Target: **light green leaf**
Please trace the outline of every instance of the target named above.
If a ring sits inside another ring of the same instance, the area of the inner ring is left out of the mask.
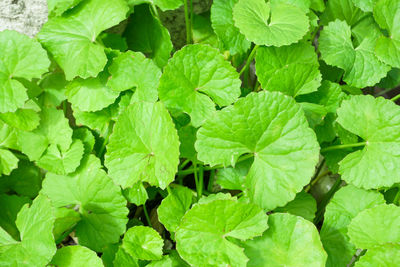
[[[356,245],[357,248],[362,248],[367,249],[375,247],[373,246],[383,245],[388,243],[399,244],[400,242],[400,222],[398,219],[400,215],[400,207],[393,205],[382,204],[365,210],[359,213],[351,222],[348,227],[348,235],[352,243]]]
[[[270,91],[280,91],[286,94],[294,97],[301,94],[306,94],[317,90],[320,85],[321,79],[321,75],[318,69],[319,66],[317,56],[313,48],[310,44],[303,42],[302,42],[288,46],[278,47],[262,47],[258,48],[256,58],[256,73],[263,89]]]
[[[211,18],[212,26],[216,34],[223,45],[225,50],[229,50],[232,55],[245,53],[250,47],[250,42],[246,40],[244,35],[240,33],[239,29],[234,26],[234,22],[232,13],[234,5],[239,1],[237,0],[214,0],[211,9]]]
[[[283,207],[278,207],[280,208],[275,209],[275,212],[286,212],[294,215],[303,217],[303,218],[312,222],[315,216],[315,214],[317,210],[317,205],[316,201],[313,196],[305,192],[301,192],[296,195],[295,199],[288,203]]]
[[[159,220],[165,227],[169,232],[176,232],[182,218],[186,212],[190,207],[192,203],[193,193],[189,188],[183,187],[178,187],[172,189],[170,194],[165,198],[162,201],[160,205],[157,210],[158,218]]]
[[[19,231],[15,223],[16,218],[18,213],[24,205],[31,202],[30,198],[25,197],[21,197],[16,195],[0,194],[0,227],[8,233],[14,240],[19,240],[20,236]]]
[[[132,99],[136,101],[141,101],[156,102],[158,98],[158,94],[157,89],[161,75],[161,71],[151,60],[144,57],[142,53],[129,51],[114,58],[113,62],[109,69],[110,74],[112,75],[107,84],[109,86],[114,90],[119,91],[124,91],[130,89],[136,88]]]
[[[63,73],[55,72],[47,75],[41,80],[39,85],[43,89],[43,93],[39,96],[39,100],[42,106],[49,106],[56,107],[60,105],[62,101],[66,100],[65,92],[65,88],[68,82],[65,80],[65,76]]]
[[[112,183],[112,181],[101,168],[99,160],[91,154],[87,161],[74,173],[68,176],[64,176],[48,173],[43,183],[42,193],[48,195],[55,207],[62,207],[72,205],[78,205],[82,220],[77,225],[75,229],[79,244],[86,246],[96,251],[101,251],[109,244],[118,242],[120,237],[125,231],[125,226],[128,220],[127,218],[128,210],[126,207],[126,201],[122,195],[120,188]]]
[[[247,266],[255,266],[259,267],[266,266],[294,266],[298,267],[302,266],[306,267],[313,266],[325,266],[327,256],[322,246],[317,229],[312,223],[300,217],[288,214],[282,214],[279,213],[270,215],[268,223],[269,228],[261,237],[257,237],[252,240],[244,242],[245,253],[250,260]]]
[[[42,157],[37,161],[37,165],[42,168],[54,173],[64,175],[75,171],[78,166],[79,166],[84,152],[84,148],[83,144],[81,140],[77,139],[78,140],[74,140],[69,149],[65,151],[60,151],[56,145],[50,145],[49,147]]]
[[[248,173],[253,161],[252,159],[249,159],[235,164],[235,167],[231,167],[219,169],[216,174],[216,183],[220,185],[224,189],[235,190],[239,190],[246,191],[245,182],[245,178]]]
[[[221,164],[225,166],[234,165],[238,158],[245,153],[250,153],[254,155],[254,161],[246,178],[246,186],[249,191],[250,199],[265,209],[272,209],[284,205],[295,197],[296,193],[300,191],[309,181],[312,175],[319,156],[319,147],[314,133],[309,127],[301,107],[291,98],[277,92],[265,92],[251,93],[247,97],[239,99],[234,105],[217,112],[214,116],[203,125],[198,132],[195,146],[198,153],[199,160],[211,165]]]
[[[104,68],[107,62],[107,58],[104,52],[104,47],[96,42],[97,36],[103,31],[117,24],[126,18],[126,15],[129,9],[125,0],[116,0],[111,2],[107,0],[89,0],[83,2],[80,7],[76,12],[72,12],[62,17],[56,17],[49,20],[42,28],[37,37],[47,50],[51,53],[55,60],[60,66],[64,70],[67,80],[71,80],[77,76],[83,78],[96,77]],[[107,19],[103,16],[107,13]]]
[[[353,218],[362,211],[383,203],[385,202],[383,196],[377,192],[360,189],[351,185],[349,185],[337,191],[327,206],[324,217],[324,222],[320,234],[321,240],[328,255],[327,267],[334,266],[346,266],[351,260],[356,251],[356,247],[351,243],[347,234],[347,228]]]
[[[16,241],[1,228],[0,229],[0,266],[45,266],[49,263],[56,251],[56,247],[52,231],[55,217],[54,216],[54,212],[49,200],[45,196],[39,195],[33,202],[29,208],[27,203],[20,211],[17,216],[16,225],[20,233],[21,241]]]
[[[94,251],[82,246],[76,245],[72,246],[67,246],[57,250],[57,252],[52,259],[51,263],[57,266],[68,267],[83,267],[87,266],[96,267],[102,267],[103,265],[101,260]]]
[[[387,267],[395,266],[394,260],[400,258],[400,245],[396,244],[388,244],[381,246],[372,248],[367,250],[366,254],[360,258],[360,260],[355,263],[354,267],[374,267],[378,266]]]
[[[372,12],[375,4],[378,0],[352,0],[354,5],[362,10],[362,11],[367,12]]]
[[[167,108],[182,111],[190,115],[192,124],[195,127],[202,125],[207,118],[212,116],[215,110],[215,105],[224,106],[231,104],[239,97],[241,81],[238,74],[228,61],[226,61],[219,51],[207,45],[197,44],[195,45],[189,45],[176,52],[165,68],[160,80],[159,91],[160,100],[165,103]]]
[[[179,161],[179,142],[177,133],[169,113],[161,102],[154,103],[138,102],[131,105],[120,115],[114,127],[114,131],[107,146],[107,152],[105,156],[105,165],[107,166],[109,175],[116,183],[124,188],[130,187],[139,181],[146,182],[152,185],[164,188],[173,181]]]
[[[369,95],[367,96],[359,95],[361,96],[353,96],[348,100],[343,101],[341,106],[337,111],[338,117],[337,121],[345,129],[359,136],[366,141],[366,145],[362,150],[358,150],[346,156],[340,163],[339,173],[346,182],[366,189],[377,188],[385,186],[390,186],[396,183],[400,182],[400,175],[396,168],[400,163],[400,107],[391,101],[380,98],[375,98]]]
[[[147,5],[142,5],[138,6],[135,6],[134,12],[130,17],[127,27],[124,33],[130,50],[144,53],[145,55],[153,60],[159,68],[163,68],[167,63],[173,48],[170,35],[167,29],[162,24],[158,18],[154,17]],[[177,0],[182,4],[183,4],[183,0]]]
[[[8,174],[10,174],[12,170],[16,169],[18,166],[18,158],[11,152],[9,150],[0,148],[0,174],[10,175]]]
[[[223,200],[217,200],[203,204],[195,204],[183,217],[176,233],[177,249],[181,257],[191,265],[198,266],[246,266],[247,258],[243,252],[243,249],[228,240],[230,238],[245,240],[261,235],[263,231],[268,228],[267,222],[268,218],[264,212],[256,205],[243,203],[232,199],[227,199]]]
[[[162,255],[162,250],[164,242],[160,235],[152,228],[144,226],[136,226],[129,229],[125,234],[123,239],[122,248],[129,254],[134,258],[138,259],[147,260],[157,260],[161,259]]]
[[[187,267],[189,266],[186,262],[182,260],[178,253],[174,250],[168,255],[164,255],[162,259],[158,261],[153,261],[149,264],[145,266],[147,267]]]
[[[337,19],[342,21],[346,21],[348,25],[352,26],[356,24],[360,19],[362,19],[365,14],[358,8],[353,4],[353,0],[328,0],[326,8],[320,18],[323,26],[327,25],[328,23]],[[363,1],[370,1],[368,0],[360,0]]]
[[[63,241],[63,239],[71,232],[69,232],[81,219],[80,213],[72,209],[64,208],[66,207],[62,207],[60,208],[56,208],[55,210],[55,214],[56,218],[53,231],[54,236],[57,244]]]
[[[34,130],[39,124],[40,118],[38,112],[40,112],[40,108],[34,101],[30,100],[25,103],[23,108],[18,109],[14,112],[0,113],[0,119],[12,127],[16,128],[21,130],[30,131]]]
[[[67,85],[66,92],[69,101],[72,105],[72,109],[78,109],[81,111],[86,111],[91,112],[98,111],[106,107],[115,102],[116,99],[119,95],[119,93],[112,90],[99,78],[94,78],[84,79],[78,78],[73,81]]]
[[[239,0],[233,9],[233,18],[235,22],[235,26],[239,29],[241,33],[245,35],[248,40],[258,45],[277,46],[289,45],[298,41],[306,34],[309,28],[309,20],[305,12],[297,6],[285,3],[279,0],[273,0],[267,3],[263,0]]]
[[[147,199],[148,199],[148,195],[146,190],[142,182],[139,182],[135,184],[130,188],[127,188],[123,190],[123,193],[126,198],[129,202],[134,204],[138,206],[140,205],[144,205]]]
[[[28,97],[26,90],[27,88],[16,78],[31,80],[34,78],[39,78],[47,71],[50,64],[46,51],[43,49],[37,41],[15,31],[5,30],[0,32],[0,113],[9,112],[15,112],[18,108],[22,108]]]
[[[127,253],[125,249],[121,248],[123,247],[121,245],[118,249],[118,250],[115,255],[115,257],[113,261],[113,265],[110,266],[117,267],[124,267],[128,266],[133,267],[139,267],[138,260],[134,258],[129,254]]]
[[[388,37],[382,35],[378,40],[376,44],[375,51],[377,57],[382,61],[394,67],[400,68],[400,27],[398,21],[398,17],[400,14],[400,2],[395,0],[378,0],[373,10],[373,14],[376,22],[378,23],[381,28],[388,31]]]
[[[48,9],[49,17],[58,16],[62,15],[64,12],[78,5],[83,0],[47,0]]]
[[[330,22],[328,26],[325,26],[320,35],[319,42],[319,48],[322,58],[327,64],[338,67],[345,70],[343,80],[348,84],[355,87],[362,88],[368,86],[373,86],[386,76],[391,67],[383,63],[375,56],[374,47],[376,40],[380,37],[374,34],[362,40],[362,42],[356,47],[354,47],[351,38],[351,28],[343,21],[337,20],[333,22]]]

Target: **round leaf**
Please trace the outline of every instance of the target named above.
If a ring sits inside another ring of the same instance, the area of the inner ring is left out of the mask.
[[[309,181],[312,175],[319,156],[319,147],[315,134],[309,127],[301,107],[291,98],[277,92],[266,92],[252,93],[246,97],[239,99],[234,105],[217,112],[213,118],[209,120],[199,129],[195,146],[198,153],[198,159],[210,165],[221,164],[225,166],[234,165],[241,154],[250,153],[254,155],[254,161],[246,177],[246,186],[249,191],[250,199],[265,209],[272,209],[284,205],[295,197],[296,193],[300,191]]]
[[[129,254],[134,258],[144,260],[157,260],[161,259],[162,255],[162,250],[164,242],[158,233],[153,228],[142,226],[136,226],[129,229],[125,234],[123,241],[122,248]]]
[[[103,265],[101,260],[94,251],[82,246],[77,245],[75,246],[69,246],[63,247],[57,251],[57,252],[50,263],[56,266],[69,267],[83,267],[87,266],[96,267],[102,267]]]

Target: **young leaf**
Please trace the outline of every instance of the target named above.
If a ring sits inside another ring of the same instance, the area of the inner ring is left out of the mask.
[[[148,198],[148,194],[145,187],[144,187],[142,182],[139,182],[135,184],[130,188],[127,188],[123,190],[123,193],[128,202],[132,203],[138,206],[140,205],[144,205],[146,201]]]
[[[45,266],[49,263],[56,251],[56,247],[52,231],[55,219],[54,212],[49,200],[44,195],[39,195],[33,202],[29,208],[27,203],[20,211],[15,222],[20,234],[21,241],[16,241],[6,232],[0,227],[0,265],[4,266],[8,266],[11,264],[18,266]]]
[[[211,18],[212,26],[218,38],[222,43],[225,50],[229,50],[232,55],[245,53],[250,47],[251,43],[245,39],[245,36],[240,33],[239,29],[234,26],[234,22],[232,13],[234,5],[239,1],[237,0],[214,0],[211,9]]]
[[[288,214],[282,214],[279,213],[270,215],[268,223],[269,227],[261,237],[257,237],[252,240],[247,241],[243,244],[245,252],[249,259],[248,266],[255,266],[259,267],[264,266],[325,266],[327,255],[323,248],[316,228],[312,223],[300,217]]]
[[[338,67],[344,70],[345,72],[343,79],[345,81],[352,86],[360,88],[368,86],[373,86],[386,76],[391,67],[383,63],[375,56],[374,47],[379,35],[373,33],[368,37],[364,38],[358,46],[354,48],[351,38],[351,28],[343,21],[335,20],[337,21],[331,22],[322,31],[319,40],[319,49],[321,52],[321,57],[327,64]]]
[[[163,188],[173,181],[179,161],[179,142],[177,132],[169,114],[161,102],[154,103],[142,102],[137,102],[129,106],[119,117],[114,127],[113,133],[107,146],[107,152],[105,156],[105,165],[107,166],[109,175],[116,183],[124,188],[130,187],[140,181]]]
[[[225,166],[234,165],[240,156],[246,153],[254,154],[254,161],[246,178],[246,186],[249,191],[250,199],[265,209],[272,209],[284,205],[295,197],[296,193],[300,191],[309,181],[319,157],[319,147],[314,133],[309,127],[301,107],[291,98],[277,92],[266,92],[252,93],[246,97],[238,100],[234,105],[217,112],[214,117],[206,122],[200,129],[197,135],[196,148],[199,160],[211,165],[221,164]]]
[[[19,108],[23,108],[25,102],[28,98],[25,86],[21,83],[19,79],[25,79],[30,80],[34,78],[39,78],[47,71],[50,64],[46,51],[43,49],[37,41],[15,31],[4,30],[0,32],[0,113],[9,112],[14,112]]]
[[[321,240],[328,255],[327,267],[336,266],[346,266],[351,260],[356,251],[356,247],[351,243],[348,236],[347,237],[348,226],[353,218],[362,211],[368,209],[385,202],[383,196],[377,192],[360,189],[351,185],[349,185],[337,191],[327,206],[324,217],[324,222],[320,234]],[[352,200],[357,199],[357,201]]]
[[[380,60],[394,67],[400,68],[400,23],[398,23],[398,17],[400,14],[400,2],[395,0],[379,0],[374,7],[373,13],[375,20],[381,28],[388,31],[389,38],[382,35],[377,41],[375,49],[375,53]]]
[[[135,88],[135,92],[131,99],[138,101],[156,102],[158,98],[158,94],[157,89],[161,75],[160,69],[149,59],[145,58],[142,53],[128,51],[128,52],[121,54],[113,60],[113,62],[109,69],[111,76],[107,83],[114,91],[123,91]]]
[[[165,227],[169,232],[176,232],[182,218],[186,212],[190,207],[192,203],[193,198],[193,194],[191,190],[185,187],[179,187],[171,189],[171,194],[164,198],[157,210],[158,218],[159,220]]]
[[[233,9],[233,18],[235,22],[235,26],[239,29],[241,33],[245,35],[248,40],[258,45],[275,46],[280,46],[289,45],[298,41],[306,34],[309,28],[309,20],[305,12],[298,7],[294,5],[283,3],[285,1],[276,0],[272,0],[266,3],[264,0],[239,0]]]
[[[268,218],[264,212],[256,205],[243,203],[233,199],[227,199],[223,200],[216,200],[202,204],[195,204],[183,217],[176,233],[177,249],[181,257],[191,265],[198,266],[214,266],[219,265],[242,266],[246,266],[247,258],[243,252],[243,249],[228,240],[230,238],[245,240],[261,235],[268,227]]]
[[[99,160],[95,156],[90,155],[86,162],[74,173],[68,176],[64,176],[48,173],[43,183],[43,187],[42,192],[50,198],[55,207],[62,207],[70,205],[79,205],[79,211],[82,218],[75,228],[79,243],[96,251],[102,251],[107,244],[115,243],[119,241],[120,236],[125,232],[125,226],[128,220],[127,218],[128,210],[126,207],[126,201],[122,195],[120,188],[114,185],[112,181],[101,168]]]
[[[278,47],[261,47],[257,50],[256,61],[256,73],[263,89],[270,91],[279,91],[294,97],[301,94],[306,94],[317,90],[320,85],[321,79],[321,75],[318,69],[319,66],[317,56],[312,45],[303,42],[288,46]]]
[[[398,219],[400,215],[400,207],[393,205],[382,204],[360,212],[351,222],[348,227],[348,235],[352,243],[356,245],[357,248],[362,248],[367,249],[372,248],[375,246],[383,245],[388,243],[399,244],[400,242],[400,223]]]
[[[192,124],[195,127],[202,125],[207,118],[212,116],[215,110],[215,103],[220,106],[226,106],[236,101],[240,94],[240,81],[237,73],[230,63],[226,61],[219,51],[207,45],[196,44],[198,45],[189,45],[176,52],[165,68],[160,80],[159,91],[160,100],[165,103],[167,108],[180,110],[190,115]]]
[[[136,226],[129,229],[125,234],[122,245],[123,249],[134,258],[144,260],[157,260],[161,259],[162,255],[162,250],[164,242],[158,233],[152,228],[144,226]]]
[[[75,245],[73,246],[67,246],[57,250],[57,252],[52,259],[51,264],[58,266],[76,266],[76,267],[80,266],[103,267],[103,264],[101,260],[94,251],[82,246]]]
[[[37,37],[44,46],[53,56],[55,60],[60,66],[64,70],[67,80],[71,80],[77,76],[83,78],[96,77],[104,68],[107,62],[107,58],[104,51],[104,47],[96,42],[97,36],[103,31],[115,25],[124,20],[129,9],[125,0],[116,0],[111,2],[107,0],[89,0],[83,2],[77,10],[62,17],[56,17],[49,20],[42,28]],[[108,20],[103,17],[106,13]]]
[[[342,176],[343,180],[356,186],[368,189],[386,186],[390,186],[396,183],[400,182],[400,175],[395,167],[400,165],[400,159],[398,151],[400,148],[400,136],[399,132],[400,124],[400,108],[394,102],[380,98],[376,98],[362,95],[364,96],[353,96],[348,100],[343,101],[341,106],[337,111],[338,117],[337,122],[347,130],[361,137],[366,143],[364,148],[348,155],[339,163],[340,167],[339,172]]]

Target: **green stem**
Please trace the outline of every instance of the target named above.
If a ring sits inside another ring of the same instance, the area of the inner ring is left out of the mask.
[[[312,184],[313,186],[313,181],[314,181],[319,178],[320,175],[319,175],[325,163],[325,159],[323,159],[317,169],[309,184],[306,186],[305,191],[306,192],[308,192],[311,188]]]
[[[339,176],[331,188],[324,197],[321,202],[316,213],[316,216],[314,220],[314,224],[316,225],[322,220],[326,205],[327,205],[334,194],[339,188],[341,183],[341,180]]]
[[[208,184],[207,189],[208,191],[212,192],[214,182],[215,174],[215,170],[211,170],[210,173],[210,175]]]
[[[192,43],[191,38],[191,22],[189,16],[188,0],[184,0],[184,11],[185,15],[186,33],[186,42],[187,44],[191,44]]]
[[[64,115],[65,117],[67,114],[67,100],[66,100],[62,102],[62,104]]]
[[[321,27],[321,25],[318,25],[318,26],[314,33],[312,34],[311,39],[310,39],[313,44],[315,38]]]
[[[159,17],[159,16],[156,6],[153,4],[151,4],[151,9],[153,13],[153,15],[157,17],[158,19]]]
[[[168,195],[172,195],[172,192],[170,186],[167,186],[167,189]]]
[[[375,97],[381,96],[395,89],[397,89],[397,87],[392,88],[386,89],[376,94]]]
[[[197,199],[199,200],[201,197],[203,193],[204,174],[203,165],[200,165],[199,169],[198,186],[196,189],[197,189]]]
[[[334,150],[338,150],[346,148],[350,148],[364,146],[366,145],[366,142],[360,142],[358,143],[346,144],[340,145],[336,145],[324,148],[321,149],[321,153],[330,151]]]
[[[398,205],[400,204],[399,202],[400,198],[400,187],[399,185],[398,190],[393,201],[393,204]]]
[[[197,162],[195,161],[192,162],[194,172],[194,176],[196,189],[197,195],[198,193],[198,189],[199,183],[197,169]]]
[[[147,209],[145,204],[143,204],[143,209],[146,220],[149,226],[152,227],[152,225]]]
[[[394,97],[390,99],[390,100],[394,102],[400,98],[400,94],[399,94]]]
[[[246,69],[248,69],[255,56],[257,48],[259,47],[259,45],[255,45],[252,50],[247,59],[245,66],[240,70],[239,75],[240,77],[243,74]]]
[[[181,163],[180,165],[178,169],[178,170],[182,170],[189,162],[190,164],[190,160],[189,159],[185,159],[187,160],[183,161],[182,165]]]
[[[189,168],[191,169],[181,170],[183,171],[178,171],[177,175],[186,175],[190,174],[195,173],[195,168]],[[252,154],[247,154],[238,159],[236,163],[238,163],[253,157],[255,156]],[[204,167],[203,170],[206,171],[218,169],[223,168],[225,168],[225,166],[221,165],[215,165],[217,166],[209,167]]]

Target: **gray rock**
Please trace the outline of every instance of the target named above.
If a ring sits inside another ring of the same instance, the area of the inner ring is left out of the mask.
[[[5,29],[14,30],[20,32],[32,37],[36,35],[39,31],[41,27],[47,20],[48,13],[47,4],[47,0],[0,0],[0,31],[7,30]]]

